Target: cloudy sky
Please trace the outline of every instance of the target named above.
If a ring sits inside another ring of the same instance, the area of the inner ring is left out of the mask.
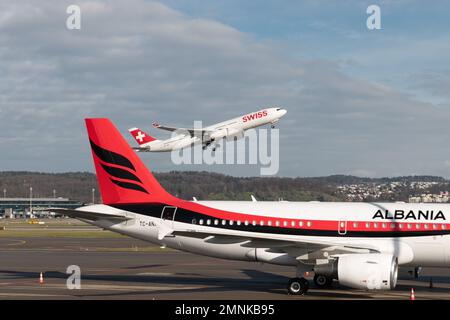
[[[82,1],[32,1],[0,1],[0,170],[32,170],[56,172],[93,170],[83,119],[87,117],[109,117],[132,144],[126,128],[138,126],[161,138],[169,135],[150,128],[153,121],[184,127],[191,126],[196,119],[209,124],[272,105],[286,107],[288,114],[280,123],[280,176],[320,176],[332,174],[349,174],[372,177],[421,174],[450,176],[450,40],[449,3],[445,1],[307,1],[167,0],[158,2],[140,0]],[[141,158],[154,170],[208,170],[236,175],[258,175],[258,166],[174,166],[168,154],[142,154]],[[381,7],[381,30],[367,30],[366,23],[368,5],[376,3]],[[75,3],[81,7],[81,30],[68,30],[66,7]]]

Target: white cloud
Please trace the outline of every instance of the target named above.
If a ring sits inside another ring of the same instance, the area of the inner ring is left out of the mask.
[[[133,126],[148,127],[153,120],[186,127],[196,120],[212,123],[269,105],[284,105],[290,112],[280,123],[281,135],[281,175],[319,175],[356,172],[359,168],[382,175],[398,172],[406,174],[437,173],[444,159],[450,158],[450,154],[442,147],[449,132],[449,113],[435,112],[439,107],[418,101],[383,84],[357,79],[348,75],[337,61],[294,59],[270,42],[261,42],[234,28],[209,19],[192,18],[159,3],[140,0],[124,1],[78,1],[82,11],[82,30],[66,30],[65,25],[67,1],[50,1],[38,2],[30,0],[0,5],[0,103],[2,135],[0,145],[7,157],[1,157],[0,164],[3,169],[56,170],[58,171],[92,169],[83,123],[85,117],[110,117],[126,135],[126,128]],[[166,155],[142,155],[155,169],[164,170],[175,169]],[[208,169],[236,174],[259,173],[259,168],[249,172],[247,167],[208,167]]]

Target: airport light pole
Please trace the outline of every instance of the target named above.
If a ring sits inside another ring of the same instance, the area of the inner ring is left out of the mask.
[[[5,189],[3,189],[3,194],[4,198],[6,198],[6,194],[7,190]]]
[[[95,204],[95,188],[92,188],[92,204]]]
[[[30,217],[31,219],[32,211],[32,191],[33,189],[31,185],[29,191],[30,189]]]
[[[56,198],[56,191],[57,190],[53,189],[53,198]]]

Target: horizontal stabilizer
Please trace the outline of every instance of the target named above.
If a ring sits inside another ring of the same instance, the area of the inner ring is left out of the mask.
[[[130,220],[131,218],[125,216],[112,214],[107,214],[95,212],[83,211],[73,209],[57,208],[50,208],[46,211],[62,214],[70,217],[91,220],[93,221],[98,220],[103,220],[118,221],[120,222]]]

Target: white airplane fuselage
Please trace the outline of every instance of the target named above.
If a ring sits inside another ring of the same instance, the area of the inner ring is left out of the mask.
[[[287,289],[290,294],[303,294],[308,291],[309,283],[302,275],[307,271],[313,271],[316,286],[329,286],[335,278],[342,285],[357,289],[382,290],[395,288],[398,274],[398,266],[431,267],[450,267],[450,204],[368,203],[335,202],[239,201],[187,201],[173,196],[163,188],[109,120],[101,119],[85,119],[98,181],[104,205],[85,206],[75,210],[54,208],[56,212],[85,220],[102,228],[183,251],[220,258],[262,262],[296,267],[296,277],[289,280]]]
[[[113,223],[107,220],[100,220],[92,223],[98,226],[136,238],[183,251],[220,258],[271,263],[281,265],[296,265],[300,261],[285,252],[271,252],[271,240],[293,242],[303,242],[308,241],[367,247],[381,253],[391,254],[397,257],[400,266],[421,266],[450,267],[450,235],[444,233],[450,229],[450,225],[446,219],[450,216],[450,204],[371,203],[355,203],[335,202],[331,203],[303,202],[198,201],[193,203],[210,208],[229,211],[240,215],[228,219],[210,218],[186,220],[182,212],[175,211],[174,219],[161,219],[164,204],[160,207],[149,207],[146,214],[137,213],[136,210],[129,211],[120,206],[95,205],[78,208],[82,210],[124,215],[133,218],[123,223]],[[161,226],[182,233],[179,235],[170,235],[163,238],[158,238]],[[245,245],[255,233],[262,239],[257,249]],[[201,237],[204,234],[214,234],[214,236]],[[189,236],[182,235],[183,231],[189,232]],[[193,237],[196,232],[199,236]],[[264,227],[268,228],[262,233]]]
[[[208,126],[202,129],[212,133],[209,138],[215,141],[223,138],[232,137],[242,137],[245,131],[250,129],[269,124],[274,124],[280,120],[287,112],[285,109],[279,108],[269,108],[251,113],[225,121]],[[142,151],[159,152],[167,152],[182,149],[202,142],[202,137],[191,136],[187,133],[182,131],[176,132],[175,135],[168,139],[164,140],[156,140],[140,145]]]

